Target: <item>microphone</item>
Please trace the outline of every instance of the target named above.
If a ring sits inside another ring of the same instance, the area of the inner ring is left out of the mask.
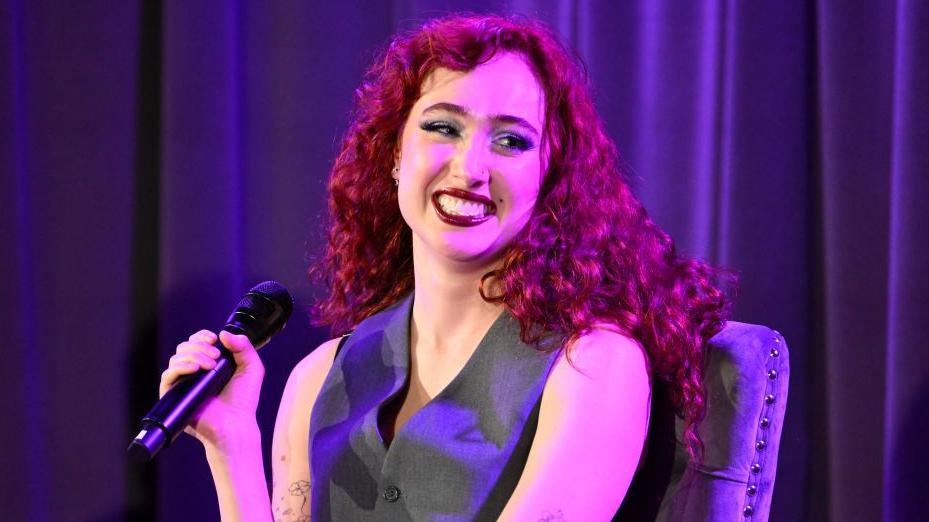
[[[218,342],[217,347],[221,353],[214,368],[182,377],[165,393],[144,417],[141,423],[141,430],[131,442],[127,451],[134,458],[141,461],[149,461],[162,449],[172,443],[183,431],[204,401],[218,394],[234,374],[236,367],[232,353]],[[256,349],[261,348],[277,333],[283,328],[293,309],[293,298],[283,286],[273,281],[266,281],[255,286],[242,298],[228,318],[223,329],[231,333],[246,335]]]

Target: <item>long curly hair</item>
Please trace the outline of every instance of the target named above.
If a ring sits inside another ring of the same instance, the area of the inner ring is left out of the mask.
[[[310,270],[311,278],[323,284],[329,294],[314,307],[317,322],[330,325],[335,333],[343,333],[365,318],[393,304],[414,288],[411,230],[401,216],[391,174],[400,133],[427,75],[438,67],[467,72],[501,52],[515,52],[528,61],[545,93],[545,120],[542,149],[547,155],[540,193],[531,218],[504,255],[501,267],[482,278],[481,293],[485,300],[501,302],[520,322],[523,342],[538,343],[544,334],[564,337],[569,354],[574,341],[600,323],[614,324],[645,347],[652,374],[665,384],[671,404],[685,422],[684,443],[694,459],[703,454],[696,427],[706,411],[702,379],[706,341],[723,327],[729,305],[724,283],[735,281],[728,272],[677,254],[671,238],[652,221],[623,178],[618,153],[594,107],[587,74],[579,59],[541,22],[516,17],[461,15],[430,21],[417,30],[397,36],[369,68],[355,94],[355,109],[331,173],[328,202],[330,223],[326,252]]]

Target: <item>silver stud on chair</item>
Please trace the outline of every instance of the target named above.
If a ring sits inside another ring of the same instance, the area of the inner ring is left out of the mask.
[[[772,369],[768,371],[767,375],[770,380],[775,380],[777,377],[777,371],[774,369]]]
[[[766,428],[770,425],[770,421],[769,418],[765,417],[761,419],[760,424],[762,428]]]
[[[775,401],[775,396],[772,394],[767,394],[764,399],[765,403],[769,404],[769,405],[774,403]]]
[[[776,348],[772,348],[770,352],[770,356],[773,357],[777,357],[779,356],[779,352]]]
[[[754,496],[757,492],[757,486],[755,485],[749,485],[747,489],[747,494],[751,496]]]
[[[764,450],[766,446],[766,441],[764,440],[758,440],[755,446],[757,450]]]
[[[761,470],[761,465],[757,463],[751,465],[750,469],[752,473],[758,474]]]
[[[743,511],[744,516],[748,517],[752,515],[753,513],[753,507],[750,505],[746,505]]]

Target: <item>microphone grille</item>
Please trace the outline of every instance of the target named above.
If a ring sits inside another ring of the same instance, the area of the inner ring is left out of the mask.
[[[253,287],[248,293],[259,294],[281,306],[284,311],[284,318],[289,317],[292,311],[294,302],[293,298],[284,286],[274,281],[265,281]]]
[[[266,281],[255,286],[241,299],[232,313],[227,319],[224,329],[234,333],[247,335],[256,349],[266,344],[271,337],[283,328],[293,309],[293,299],[287,290],[281,285],[273,281]]]

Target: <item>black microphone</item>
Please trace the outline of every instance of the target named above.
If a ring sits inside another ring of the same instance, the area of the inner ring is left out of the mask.
[[[141,430],[131,443],[127,451],[134,458],[141,461],[149,461],[163,448],[171,444],[183,431],[205,400],[218,394],[234,374],[236,367],[232,353],[218,342],[217,347],[221,353],[214,368],[182,377],[166,392],[143,418]],[[283,286],[273,281],[266,281],[252,288],[239,302],[227,320],[223,329],[231,333],[246,335],[256,349],[265,345],[271,337],[283,328],[293,309],[293,298]]]

